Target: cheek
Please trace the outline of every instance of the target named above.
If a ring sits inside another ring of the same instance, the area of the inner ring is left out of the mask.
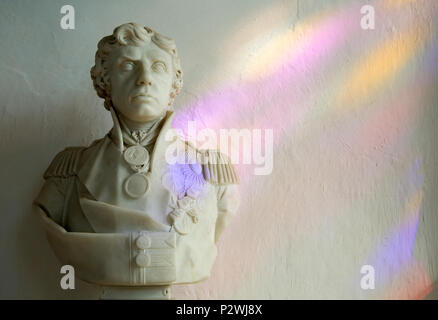
[[[161,74],[156,74],[155,78],[157,82],[164,85],[165,84],[172,82],[173,76],[172,74],[168,73],[159,73]]]
[[[126,95],[128,90],[129,84],[129,79],[125,77],[115,77],[111,79],[111,89],[112,95],[117,96],[121,96]]]
[[[169,77],[164,77],[166,78],[161,78],[158,82],[159,85],[162,92],[167,92],[167,90],[170,94],[171,88],[172,90],[173,78]]]

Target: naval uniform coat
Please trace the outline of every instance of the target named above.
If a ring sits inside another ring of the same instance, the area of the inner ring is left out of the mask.
[[[102,139],[97,140],[87,147],[68,148],[56,155],[44,175],[45,182],[34,203],[34,207],[41,218],[50,244],[61,263],[72,265],[80,279],[100,285],[135,286],[176,284],[197,282],[208,278],[217,253],[216,242],[227,224],[238,208],[239,198],[237,187],[238,177],[228,158],[220,152],[211,150],[200,151],[178,137],[171,126],[173,112],[168,112],[151,153],[150,168],[147,174],[149,184],[147,194],[135,199],[126,192],[126,180],[134,173],[123,157],[123,152],[117,146],[115,133],[121,128],[116,122],[112,131]],[[191,159],[189,163],[170,163],[165,158],[180,152]]]

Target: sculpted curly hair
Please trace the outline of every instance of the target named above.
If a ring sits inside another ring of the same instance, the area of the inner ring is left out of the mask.
[[[108,59],[111,52],[119,46],[134,45],[140,45],[146,42],[151,41],[163,50],[170,54],[172,58],[174,77],[168,105],[171,106],[174,99],[180,91],[183,85],[181,65],[177,52],[175,42],[171,39],[160,34],[147,27],[143,27],[135,23],[129,23],[118,26],[114,29],[113,34],[102,38],[97,45],[98,49],[95,55],[95,65],[91,68],[90,72],[94,87],[99,97],[105,99],[104,106],[108,111],[112,107],[111,94],[111,86],[109,76],[109,70]]]

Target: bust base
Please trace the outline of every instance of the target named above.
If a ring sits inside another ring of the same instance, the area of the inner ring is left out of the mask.
[[[113,286],[109,287],[103,286],[105,287],[101,287],[101,291],[100,300],[171,300],[170,290],[170,286],[159,286],[137,287],[121,287]]]

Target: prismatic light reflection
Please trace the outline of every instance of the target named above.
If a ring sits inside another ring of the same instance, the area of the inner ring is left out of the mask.
[[[424,107],[435,93],[438,49],[427,45],[433,30],[410,16],[409,5],[412,1],[369,1],[379,9],[380,15],[392,19],[404,27],[382,36],[375,32],[375,42],[361,54],[350,56],[349,67],[341,70],[340,54],[354,43],[360,43],[364,32],[360,27],[360,3],[339,5],[335,8],[300,17],[292,29],[274,30],[266,42],[258,45],[258,49],[245,63],[240,81],[208,91],[181,109],[180,115],[175,118],[175,126],[184,130],[188,121],[198,116],[205,128],[274,128],[276,152],[280,153],[291,145],[291,136],[298,124],[335,119],[338,125],[320,135],[309,137],[316,143],[333,144],[332,152],[325,161],[337,162],[336,147],[341,140],[351,153],[347,161],[354,162],[359,156],[369,162],[384,163],[390,161],[407,162],[399,157],[414,126],[424,111]],[[406,175],[395,182],[416,186],[401,198],[402,218],[382,239],[364,264],[375,264],[376,271],[383,270],[378,276],[381,286],[397,280],[400,284],[398,292],[393,285],[390,292],[381,292],[381,298],[405,297],[408,275],[421,280],[412,290],[411,298],[430,287],[430,279],[421,262],[414,259],[413,250],[424,199],[422,171],[423,157],[419,154]],[[256,179],[263,180],[264,197],[277,199],[274,208],[257,201],[259,207],[275,212],[275,217],[282,217],[282,225],[278,225],[275,218],[251,224],[254,233],[261,234],[276,232],[283,237],[273,250],[258,250],[262,243],[256,243],[249,237],[239,237],[238,241],[245,271],[243,279],[227,290],[238,295],[239,290],[246,290],[242,284],[259,270],[265,270],[272,261],[270,254],[275,251],[285,252],[287,263],[293,263],[291,244],[292,235],[301,232],[294,226],[300,221],[296,214],[285,207],[295,189],[277,189],[269,177],[253,177],[250,170],[238,166],[242,183],[242,194],[261,194]],[[331,225],[336,215],[325,217],[315,209],[305,213],[318,219],[312,221],[313,228],[304,236],[310,239],[324,236],[330,232],[323,228]],[[385,180],[389,165],[367,171],[361,190],[374,190],[376,181]],[[282,173],[273,173],[275,181],[289,175],[292,181],[295,173],[285,166]],[[269,286],[272,278],[258,279],[257,287]],[[358,286],[359,269],[347,276]],[[234,217],[241,225],[254,218]],[[300,250],[315,250],[312,244],[305,244]],[[314,184],[325,183],[316,176]],[[354,113],[361,115],[352,121]],[[420,1],[425,8],[428,2]],[[356,211],[367,211],[368,207]]]

